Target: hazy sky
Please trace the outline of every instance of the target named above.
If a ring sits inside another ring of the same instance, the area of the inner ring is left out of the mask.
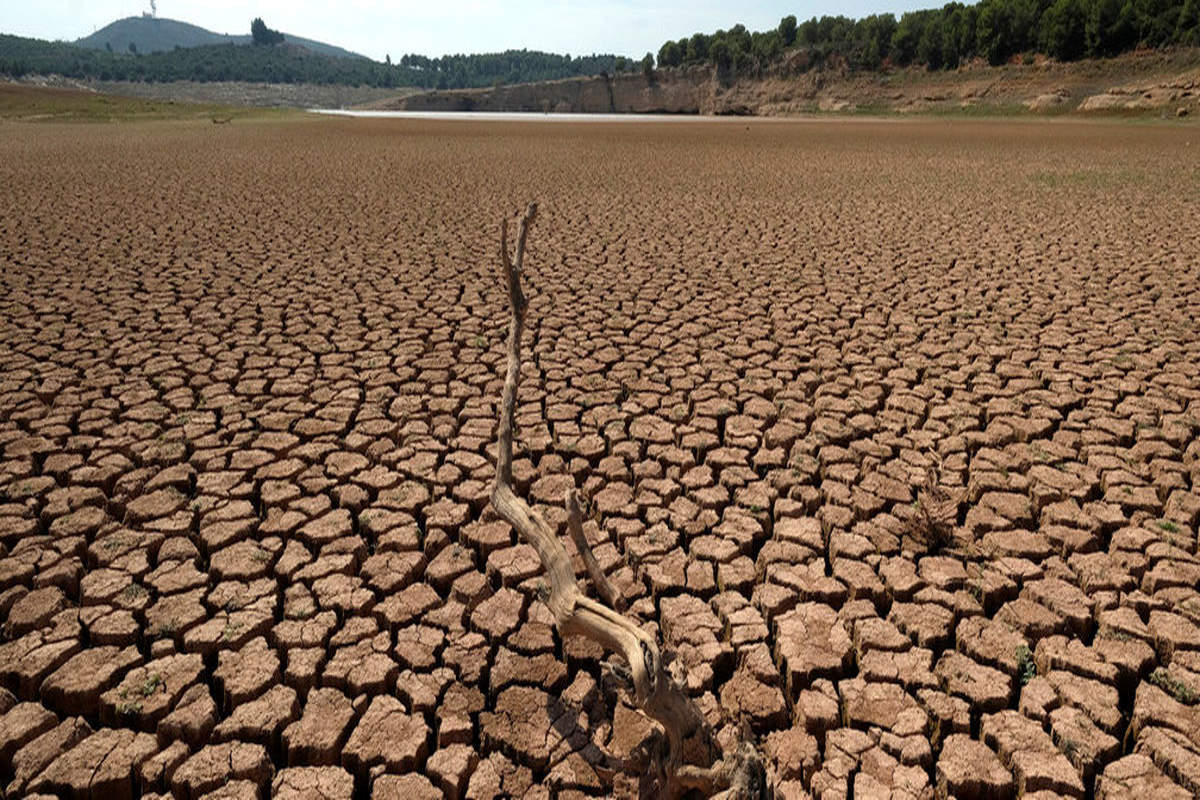
[[[251,19],[260,15],[271,28],[345,47],[380,60],[388,53],[395,59],[406,52],[435,56],[450,53],[490,52],[513,48],[529,48],[576,55],[602,51],[634,56],[657,50],[666,39],[724,28],[740,22],[755,31],[775,26],[783,15],[794,14],[799,18],[839,13],[854,17],[885,11],[895,12],[939,5],[941,0],[870,0],[744,3],[713,0],[594,0],[585,3],[566,0],[425,0],[339,0],[335,3],[306,0],[158,0],[158,16],[194,23],[219,33],[248,33]],[[75,40],[117,19],[148,11],[149,0],[0,0],[0,32],[47,39]]]

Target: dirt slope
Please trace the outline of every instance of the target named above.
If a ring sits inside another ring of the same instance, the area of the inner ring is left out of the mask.
[[[265,108],[346,108],[387,99],[395,99],[415,90],[303,83],[264,83],[229,81],[188,81],[154,82],[81,80],[55,75],[32,75],[4,85],[33,87],[39,89],[64,89],[89,93],[166,102],[205,103]]]

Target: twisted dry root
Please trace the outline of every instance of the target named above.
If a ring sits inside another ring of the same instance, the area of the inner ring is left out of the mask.
[[[662,727],[663,737],[650,755],[642,790],[673,799],[691,794],[727,798],[768,798],[771,792],[760,755],[745,736],[734,750],[719,757],[714,735],[696,706],[667,671],[663,655],[654,639],[618,610],[623,604],[597,563],[583,532],[579,498],[572,488],[563,499],[568,512],[568,529],[602,603],[585,596],[579,587],[567,552],[547,522],[513,491],[512,462],[514,419],[521,360],[520,345],[528,304],[520,283],[527,236],[538,209],[534,202],[520,220],[515,256],[509,257],[507,220],[502,221],[500,254],[509,293],[512,316],[507,342],[508,357],[499,424],[497,473],[491,496],[493,507],[537,553],[551,586],[546,602],[553,615],[560,635],[579,634],[622,656],[628,668],[616,670],[638,708]]]

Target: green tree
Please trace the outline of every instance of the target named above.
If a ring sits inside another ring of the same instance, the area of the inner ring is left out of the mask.
[[[654,57],[652,53],[647,52],[641,61],[641,68],[644,76],[649,79],[653,77],[655,64]]]
[[[1186,45],[1196,46],[1200,45],[1200,0],[1186,0],[1179,14],[1174,38],[1176,42]]]
[[[865,69],[877,69],[881,67],[885,58],[890,55],[892,39],[896,32],[898,25],[896,18],[891,13],[868,16],[860,20],[854,25],[850,34],[851,41],[847,57],[853,67]]]
[[[1035,49],[1039,43],[1039,24],[1044,11],[1055,0],[1004,0],[1011,6],[1011,16],[1012,52],[1017,53],[1029,51]]]
[[[925,26],[917,46],[917,60],[931,70],[941,69],[943,65],[943,26],[940,18],[934,18]]]
[[[1132,0],[1133,11],[1137,21],[1138,34],[1140,42],[1151,47],[1160,47],[1171,43],[1176,30],[1182,4],[1171,0]]]
[[[783,47],[789,47],[793,46],[796,40],[797,32],[797,18],[793,15],[787,15],[781,19],[778,27],[778,31]]]
[[[1132,5],[1126,0],[1093,0],[1089,5],[1085,22],[1085,47],[1087,54],[1094,57],[1115,55],[1135,46],[1137,38]]]
[[[679,63],[682,65],[688,63],[687,55],[690,44],[690,37],[681,37],[676,43],[678,54]]]
[[[724,75],[728,73],[731,69],[733,64],[733,57],[727,42],[722,38],[717,38],[711,45],[709,49],[709,58],[711,62],[717,69],[719,74]]]
[[[917,58],[917,47],[923,32],[924,24],[924,18],[917,12],[909,12],[902,15],[891,39],[890,53],[893,60],[900,64],[910,64]]]
[[[975,7],[968,7],[956,2],[946,4],[942,11],[942,63],[944,67],[952,69],[958,67],[963,59],[973,54],[975,29]]]
[[[667,41],[660,49],[658,56],[658,65],[661,67],[677,67],[683,62],[683,52],[680,48],[678,43],[674,41]]]
[[[733,52],[738,55],[749,53],[752,47],[752,38],[750,33],[744,25],[739,23],[733,26],[728,32],[727,37]]]
[[[997,65],[1004,63],[1014,51],[1012,29],[1012,13],[1002,2],[988,2],[980,5],[976,25],[976,40],[977,52],[987,58],[990,64]]]
[[[256,17],[251,24],[251,29],[252,43],[256,45],[273,45],[280,44],[284,41],[284,37],[281,32],[268,28],[261,17]]]
[[[1040,26],[1039,48],[1045,53],[1061,61],[1073,60],[1081,57],[1086,49],[1085,29],[1086,25],[1086,16],[1083,0],[1056,0],[1042,15]]]
[[[750,52],[756,67],[762,69],[770,65],[782,54],[783,46],[778,31],[771,31],[766,33],[752,33],[751,38],[751,45]]]

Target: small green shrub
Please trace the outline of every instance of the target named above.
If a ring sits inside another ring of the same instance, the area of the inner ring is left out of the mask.
[[[1015,654],[1017,659],[1018,675],[1021,685],[1026,685],[1036,676],[1037,672],[1031,649],[1025,645],[1021,645],[1016,648]]]
[[[1200,698],[1193,689],[1181,681],[1171,676],[1166,668],[1159,667],[1152,672],[1149,678],[1150,683],[1154,684],[1175,698],[1178,702],[1188,705],[1195,705]]]

